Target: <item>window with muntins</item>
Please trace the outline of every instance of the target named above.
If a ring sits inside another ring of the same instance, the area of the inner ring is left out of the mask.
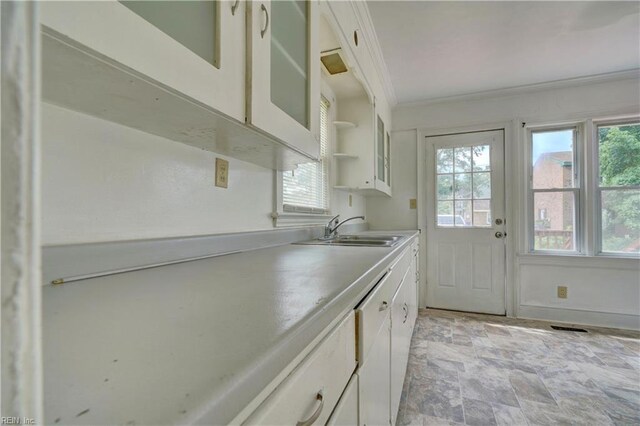
[[[329,213],[328,180],[328,170],[329,160],[328,156],[329,134],[329,102],[323,97],[321,101],[320,112],[320,161],[312,163],[301,164],[295,170],[282,172],[282,191],[283,211],[290,212],[321,214]]]
[[[529,203],[532,220],[530,224],[530,243],[532,251],[550,251],[573,252],[580,251],[578,240],[579,233],[578,220],[580,216],[580,193],[579,164],[577,152],[577,126],[560,128],[535,129],[530,132],[530,155]]]
[[[440,148],[436,150],[437,222],[437,227],[486,227],[491,226],[491,156],[489,144],[472,146],[451,148]]]
[[[612,122],[596,125],[597,145],[597,162],[596,215],[599,252],[606,254],[640,254],[640,121],[633,122]]]

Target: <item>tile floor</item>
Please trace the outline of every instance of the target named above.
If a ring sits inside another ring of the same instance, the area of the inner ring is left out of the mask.
[[[420,311],[413,337],[409,362],[397,424],[402,425],[599,425],[640,425],[640,333],[606,328],[584,327],[589,333],[557,331],[550,328],[551,323],[492,316],[425,309]]]

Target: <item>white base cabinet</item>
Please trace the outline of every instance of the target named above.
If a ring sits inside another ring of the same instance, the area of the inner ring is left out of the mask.
[[[359,409],[360,425],[367,426],[388,425],[390,421],[390,371],[391,361],[390,342],[391,322],[387,309],[387,314],[376,336],[366,359],[360,368],[358,373],[360,385],[360,398]]]
[[[367,296],[332,330],[273,392],[258,407],[243,424],[350,425],[376,426],[396,424],[402,389],[407,367],[411,340],[417,315],[417,264],[418,248],[417,237],[394,261]]]
[[[418,250],[417,239],[413,239],[411,246],[398,257],[385,276],[357,309],[358,331],[359,391],[360,425],[395,425],[409,357],[409,352],[417,314],[417,256]]]
[[[355,316],[352,311],[314,350],[293,372],[261,405],[244,424],[255,425],[288,425],[301,423],[305,424],[322,424],[326,423],[334,407],[340,398],[356,366],[355,355]]]
[[[328,426],[351,426],[359,424],[358,409],[358,375],[354,374],[351,379],[335,409],[326,425]]]
[[[405,276],[393,299],[391,315],[392,316],[391,335],[391,423],[395,425],[409,356],[409,352],[414,322],[411,317],[412,313],[411,306],[415,297],[415,282],[412,278],[411,266],[406,272]]]

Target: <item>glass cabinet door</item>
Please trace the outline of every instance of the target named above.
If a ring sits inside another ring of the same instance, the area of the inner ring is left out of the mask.
[[[386,176],[385,153],[385,132],[384,123],[379,115],[377,118],[376,145],[377,176],[377,180],[384,182],[386,182]]]
[[[271,56],[270,60],[271,74],[271,100],[274,104],[307,129],[309,128],[309,101],[308,80],[309,76],[308,5],[307,1],[287,0],[279,0],[271,3]]]
[[[219,68],[219,31],[220,27],[219,18],[219,1],[149,1],[145,0],[129,1],[122,0],[122,4],[214,66]]]
[[[320,82],[321,78],[321,70],[319,44],[319,2],[315,0],[255,0],[247,3],[250,9],[247,22],[249,27],[247,50],[247,65],[249,73],[247,83],[247,123],[279,139],[288,145],[314,159],[319,159]]]
[[[386,179],[385,181],[390,188],[391,185],[391,161],[390,140],[390,136],[389,132],[386,133],[385,148],[385,171]]]

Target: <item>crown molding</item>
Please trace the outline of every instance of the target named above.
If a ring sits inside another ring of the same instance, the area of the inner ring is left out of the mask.
[[[634,69],[600,74],[533,84],[471,93],[451,96],[428,99],[420,101],[401,103],[396,104],[396,108],[400,109],[420,107],[440,103],[475,100],[511,96],[526,93],[538,91],[573,87],[588,84],[594,84],[640,78],[640,67]]]
[[[366,1],[357,1],[351,1],[351,3],[365,38],[367,48],[373,60],[374,66],[386,96],[390,107],[395,107],[398,103],[386,62],[384,60],[375,28],[369,10],[368,6]]]

